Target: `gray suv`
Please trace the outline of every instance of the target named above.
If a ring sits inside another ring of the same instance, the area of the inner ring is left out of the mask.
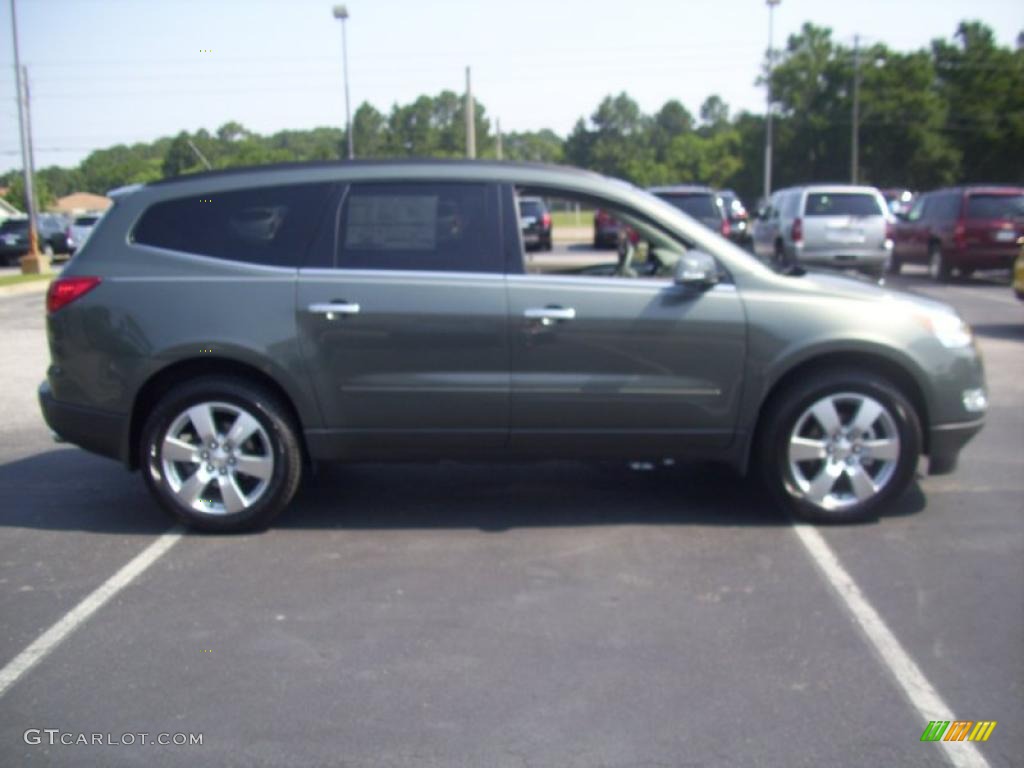
[[[754,251],[758,256],[784,268],[796,264],[857,270],[879,278],[884,274],[890,261],[893,247],[893,221],[882,194],[874,187],[843,185],[812,185],[779,190],[772,195],[767,206],[754,223],[752,232]]]
[[[137,469],[161,505],[191,526],[212,531],[263,527],[289,504],[307,467],[321,461],[531,458],[705,458],[755,472],[774,499],[798,515],[820,521],[851,521],[874,515],[911,483],[920,453],[929,456],[931,472],[951,472],[960,448],[981,428],[986,402],[982,365],[969,330],[950,307],[833,275],[780,275],[668,203],[627,184],[575,169],[484,162],[422,161],[291,165],[199,174],[115,191],[113,206],[49,290],[47,326],[52,363],[38,393],[45,419],[58,437]],[[524,259],[519,196],[576,199],[610,212],[638,234],[620,263],[588,265],[582,251],[569,259]]]

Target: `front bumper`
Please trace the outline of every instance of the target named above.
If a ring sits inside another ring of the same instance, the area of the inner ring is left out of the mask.
[[[929,432],[929,475],[949,474],[955,470],[960,450],[984,427],[984,419],[980,418],[973,421],[933,426]]]
[[[128,442],[125,438],[128,422],[127,416],[62,402],[55,399],[48,383],[44,381],[39,387],[38,396],[44,420],[52,431],[63,440],[95,453],[127,463],[126,446]]]

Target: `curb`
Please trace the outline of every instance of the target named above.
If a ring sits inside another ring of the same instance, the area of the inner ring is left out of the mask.
[[[45,293],[51,282],[50,280],[39,280],[26,283],[4,286],[0,286],[0,298],[12,296],[36,293]]]

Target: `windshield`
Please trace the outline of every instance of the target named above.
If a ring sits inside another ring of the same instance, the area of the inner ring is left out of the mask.
[[[807,197],[805,208],[805,215],[809,217],[814,216],[864,216],[881,215],[882,211],[877,199],[874,195],[867,193],[810,193]]]
[[[1024,194],[973,194],[968,197],[967,217],[975,219],[1015,219],[1024,217]]]

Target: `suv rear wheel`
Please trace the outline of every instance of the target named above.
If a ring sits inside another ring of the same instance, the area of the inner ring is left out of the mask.
[[[297,489],[301,474],[301,453],[295,429],[283,405],[269,392],[244,380],[226,377],[203,377],[175,388],[159,401],[142,428],[140,455],[145,456],[143,472],[146,484],[164,508],[191,527],[213,531],[234,531],[263,528],[288,505]]]
[[[933,242],[929,245],[928,254],[929,261],[928,263],[929,273],[932,278],[941,282],[948,282],[951,276],[951,268],[947,260],[942,251],[941,244],[937,242]]]
[[[900,390],[882,377],[838,368],[812,377],[776,401],[768,413],[758,448],[762,479],[774,498],[797,516],[811,521],[830,523],[857,522],[873,517],[880,506],[901,494],[912,480],[921,446],[921,427],[915,410]]]

